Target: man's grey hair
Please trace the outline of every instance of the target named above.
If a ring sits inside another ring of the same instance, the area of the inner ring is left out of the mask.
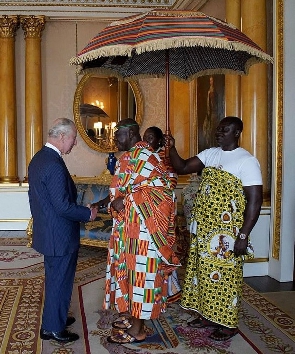
[[[63,134],[68,135],[72,133],[75,127],[75,125],[73,121],[67,118],[59,118],[54,121],[53,126],[49,129],[48,133],[48,137],[51,137],[56,138],[61,134]]]

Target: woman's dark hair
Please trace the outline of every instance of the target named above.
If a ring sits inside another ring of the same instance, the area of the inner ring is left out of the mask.
[[[152,126],[148,128],[147,129],[152,131],[157,139],[159,140],[160,144],[160,146],[164,146],[164,135],[162,131],[159,127],[155,126]]]

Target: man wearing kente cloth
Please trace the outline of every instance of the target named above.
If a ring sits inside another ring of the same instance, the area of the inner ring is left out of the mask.
[[[212,327],[211,339],[221,341],[228,340],[238,332],[238,313],[241,300],[243,276],[243,262],[248,257],[253,257],[253,249],[250,242],[249,235],[258,219],[262,203],[262,178],[259,163],[255,157],[239,146],[238,141],[243,128],[243,122],[238,117],[225,117],[218,125],[215,136],[219,147],[207,149],[195,156],[185,160],[181,158],[178,154],[172,137],[166,137],[170,145],[170,160],[178,174],[188,174],[202,171],[202,180],[193,206],[191,225],[191,243],[181,302],[181,306],[186,309],[196,311],[197,317],[188,324],[194,328]]]
[[[174,227],[175,209],[173,197],[173,191],[170,187],[170,181],[166,167],[157,153],[153,153],[153,149],[147,142],[141,141],[138,124],[132,119],[124,119],[117,124],[114,139],[119,151],[125,151],[116,164],[115,173],[110,186],[110,207],[113,217],[113,226],[109,244],[106,275],[106,284],[104,309],[115,308],[121,316],[113,324],[113,334],[106,339],[110,342],[121,344],[144,341],[146,336],[144,320],[155,319],[167,308],[167,283],[168,275],[180,264],[172,249],[175,238]]]

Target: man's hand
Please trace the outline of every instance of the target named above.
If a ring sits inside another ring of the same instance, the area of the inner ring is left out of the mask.
[[[91,212],[89,221],[90,220],[91,221],[95,220],[95,219],[97,215],[98,210],[97,207],[95,207],[89,206]]]
[[[109,202],[110,202],[110,196],[108,195],[103,199],[102,199],[97,202],[91,204],[90,207],[94,207],[98,209],[98,210],[102,208],[106,208],[107,207]]]
[[[169,150],[170,148],[175,146],[175,139],[170,135],[168,135],[164,134],[165,147],[168,147]]]
[[[238,236],[235,242],[234,247],[234,255],[237,257],[242,255],[246,255],[247,253],[248,240],[248,236],[244,239],[242,239]]]
[[[124,201],[124,197],[118,197],[112,201],[110,205],[110,211],[113,218],[117,218],[119,213],[124,211],[125,206]]]
[[[118,197],[111,202],[111,206],[115,211],[119,212],[124,209],[124,197]]]

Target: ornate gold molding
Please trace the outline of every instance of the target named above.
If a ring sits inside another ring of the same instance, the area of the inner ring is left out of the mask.
[[[44,30],[45,26],[45,16],[36,16],[32,15],[30,16],[21,16],[20,19],[21,24],[24,31],[24,34],[25,38],[41,38],[42,31]]]
[[[269,260],[269,258],[267,257],[261,257],[259,258],[249,259],[244,262],[247,263],[257,263],[268,262]]]
[[[0,184],[4,184],[6,186],[8,185],[19,186],[19,178],[16,176],[0,176]]]
[[[27,247],[32,247],[32,243],[33,227],[33,218],[30,218],[30,219],[27,226],[26,231],[27,236],[28,240]]]
[[[19,16],[9,16],[5,15],[1,17],[0,18],[0,38],[12,38],[15,36],[16,32],[20,25],[19,22]]]
[[[28,218],[20,218],[18,219],[0,219],[1,224],[2,223],[5,222],[9,223],[16,222],[22,222],[31,220]]]
[[[85,238],[81,238],[80,240],[80,244],[86,246],[98,247],[103,248],[108,248],[109,242],[110,241],[94,240],[93,240]]]
[[[107,6],[110,7],[140,7],[144,6],[153,7],[164,7],[162,6],[171,7],[175,3],[179,2],[179,0],[158,0],[151,4],[151,0],[126,0],[122,1],[106,0],[67,0],[69,1],[61,0],[28,0],[24,1],[10,0],[6,0],[4,1],[0,1],[0,5],[4,4],[7,6],[56,6],[81,6],[85,7],[85,5],[95,7]]]
[[[275,108],[275,142],[274,149],[275,155],[274,178],[274,196],[273,227],[272,258],[279,260],[280,250],[281,228],[281,204],[282,182],[282,166],[283,136],[283,59],[283,31],[284,27],[283,10],[283,0],[277,0],[276,5],[276,21],[274,21],[275,27],[275,41],[274,45],[275,51],[275,61],[276,65],[275,70],[275,85],[274,90],[276,103]]]
[[[0,12],[4,13],[6,11],[14,15],[22,14],[23,15],[36,15],[40,14],[47,15],[48,20],[54,19],[60,21],[75,21],[80,20],[84,21],[85,19],[94,18],[109,22],[121,18],[137,14],[146,11],[155,10],[160,8],[163,9],[191,10],[198,11],[208,0],[36,0],[0,0]]]
[[[179,175],[178,178],[178,185],[181,184],[186,184],[186,185],[190,183],[190,181],[191,175]]]
[[[72,178],[75,184],[94,184],[105,185],[109,186],[113,177],[107,169],[106,168],[99,176],[89,177],[78,177],[74,175],[73,174]]]

